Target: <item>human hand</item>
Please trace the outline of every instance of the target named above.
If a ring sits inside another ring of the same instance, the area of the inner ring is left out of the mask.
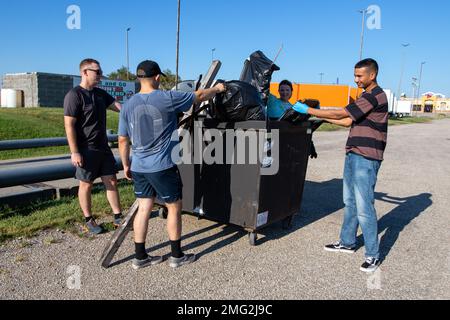
[[[218,91],[218,93],[222,93],[226,91],[226,85],[223,83],[218,83],[215,87]]]
[[[124,174],[126,179],[130,181],[132,181],[132,175],[130,167],[124,167]]]
[[[292,109],[299,113],[304,114],[308,114],[308,109],[309,109],[308,105],[305,104],[300,102],[297,102],[297,103],[293,105]]]
[[[316,109],[320,109],[320,101],[316,99],[307,99],[299,101],[305,104],[311,108]]]
[[[71,157],[71,161],[74,166],[77,167],[82,167],[83,165],[83,158],[81,154],[79,153],[72,153]]]

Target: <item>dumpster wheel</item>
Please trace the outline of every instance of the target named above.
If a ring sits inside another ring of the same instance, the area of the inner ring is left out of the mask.
[[[292,215],[290,216],[289,216],[283,219],[282,224],[282,229],[285,230],[289,230],[292,226],[293,215]]]
[[[168,213],[168,211],[166,207],[161,207],[158,211],[158,216],[162,219],[167,219]]]
[[[249,242],[251,246],[256,246],[257,238],[257,233],[255,232],[249,232]]]

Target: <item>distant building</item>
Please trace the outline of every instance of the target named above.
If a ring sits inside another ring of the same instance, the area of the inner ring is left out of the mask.
[[[79,84],[81,80],[80,76],[34,72],[32,73],[6,74],[3,78],[2,89],[12,89],[17,90],[22,93],[23,97],[22,99],[23,103],[20,107],[52,107],[59,108],[63,107],[64,98],[68,91]],[[136,83],[132,82],[117,80],[112,80],[104,79],[98,86],[107,91],[119,101],[123,102],[136,93]]]
[[[413,111],[417,112],[428,113],[450,113],[450,99],[444,95],[438,93],[428,92],[423,94],[420,99],[404,99],[413,102]]]

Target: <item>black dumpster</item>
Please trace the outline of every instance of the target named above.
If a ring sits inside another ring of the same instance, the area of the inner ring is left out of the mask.
[[[203,134],[208,130],[213,129],[220,133],[223,139],[223,163],[208,164],[204,159],[199,164],[178,164],[183,183],[183,211],[197,215],[202,218],[226,224],[232,224],[242,227],[249,232],[250,244],[255,245],[257,238],[257,231],[279,221],[283,221],[283,227],[289,227],[293,216],[300,211],[303,191],[311,144],[312,133],[321,124],[310,120],[294,125],[286,121],[275,121],[268,123],[271,130],[273,144],[272,151],[273,161],[272,166],[268,167],[262,157],[257,157],[257,161],[251,161],[249,153],[246,154],[245,164],[238,164],[227,158],[226,145],[243,150],[236,137],[228,136],[227,132],[244,132],[253,137],[257,137],[257,142],[259,146],[263,145],[267,135],[267,123],[263,121],[229,122],[221,123],[211,119],[204,119],[201,130]],[[254,143],[249,137],[246,141],[246,150],[250,149],[250,143]],[[203,150],[208,144],[203,142]],[[231,139],[235,141],[226,141]]]

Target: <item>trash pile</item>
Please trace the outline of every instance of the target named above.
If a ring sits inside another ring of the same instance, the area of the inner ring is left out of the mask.
[[[217,95],[209,104],[206,109],[210,118],[223,122],[237,122],[257,120],[258,121],[267,121],[266,108],[270,93],[270,85],[273,73],[281,69],[260,51],[256,51],[249,56],[245,61],[239,80],[223,81],[225,80],[217,80],[217,82],[225,83],[227,88],[226,92]],[[278,120],[283,121],[288,121],[292,123],[300,123],[308,120],[311,116],[298,113],[292,109],[288,109]],[[193,91],[197,84],[193,81],[186,81],[179,84],[179,90],[184,91]],[[311,107],[316,107],[320,101],[308,99],[300,102],[305,103]]]

